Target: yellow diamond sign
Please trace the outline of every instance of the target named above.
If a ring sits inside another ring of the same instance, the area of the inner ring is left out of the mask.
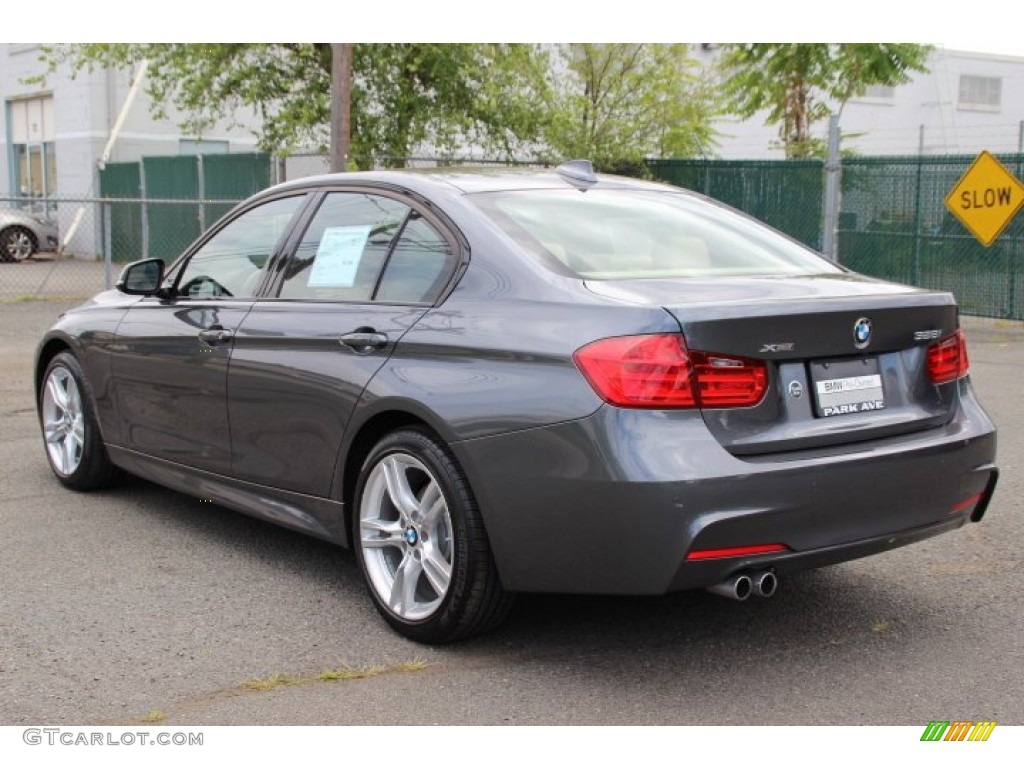
[[[945,205],[984,246],[988,247],[996,240],[1024,204],[1024,185],[989,152],[983,150],[945,198]]]

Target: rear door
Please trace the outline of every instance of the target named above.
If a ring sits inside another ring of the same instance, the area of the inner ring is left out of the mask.
[[[228,380],[228,407],[232,437],[234,476],[273,487],[319,496],[328,496],[343,433],[363,388],[391,354],[400,338],[431,306],[454,273],[457,262],[456,242],[439,222],[407,200],[392,192],[350,189],[326,192],[293,255],[270,288],[271,296],[257,301],[238,330]]]

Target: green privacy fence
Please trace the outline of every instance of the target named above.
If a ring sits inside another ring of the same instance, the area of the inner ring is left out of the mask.
[[[823,195],[823,162],[815,160],[767,161],[700,160],[657,159],[648,161],[648,166],[656,179],[699,192],[748,213],[813,248],[820,248]]]
[[[974,156],[916,156],[908,157],[859,158],[843,161],[842,198],[839,225],[839,262],[859,272],[924,287],[952,291],[965,313],[1024,320],[1024,285],[1021,274],[1024,218],[1017,217],[990,248],[983,247],[946,208],[943,200],[972,163]],[[1004,155],[999,158],[1009,170],[1020,176],[1022,155]]]
[[[841,264],[864,274],[910,284],[954,292],[964,313],[1024,320],[1024,214],[1018,216],[991,247],[985,248],[945,209],[944,198],[973,162],[974,156],[900,156],[844,158],[842,162],[840,211],[838,225],[838,259]],[[820,161],[786,161],[652,160],[647,163],[656,179],[697,191],[749,213],[814,248],[820,248],[824,205],[824,164]],[[1019,178],[1024,177],[1024,155],[999,155],[1000,161]]]
[[[109,163],[100,173],[100,192],[104,199],[117,199],[125,202],[107,203],[104,215],[105,240],[115,262],[125,262],[147,257],[159,257],[171,261],[238,201],[271,185],[271,156],[259,152],[216,155],[144,157],[139,163]]]

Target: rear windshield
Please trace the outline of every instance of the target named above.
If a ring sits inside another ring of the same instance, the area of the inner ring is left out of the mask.
[[[580,277],[590,279],[620,279],[755,275],[779,276],[836,273],[842,271],[815,253],[754,220],[703,199],[677,193],[591,189],[583,193],[577,190],[530,190],[472,195],[471,200],[521,245],[544,260],[555,260]]]

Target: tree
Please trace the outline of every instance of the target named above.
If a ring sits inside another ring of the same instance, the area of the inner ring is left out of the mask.
[[[511,155],[538,135],[541,117],[535,105],[546,97],[546,58],[538,47],[520,44],[423,44],[357,44],[352,51],[353,76],[351,121],[352,156],[360,168],[374,164],[399,165],[418,147],[429,144],[435,153],[450,154],[472,145],[496,154]],[[325,151],[329,138],[331,65],[331,44],[81,44],[54,46],[43,51],[51,70],[65,62],[75,72],[96,67],[129,68],[145,58],[150,61],[146,86],[158,118],[166,117],[171,105],[184,116],[182,128],[199,136],[219,119],[230,119],[239,108],[253,109],[261,120],[258,137],[261,149],[284,154],[303,148]]]
[[[639,163],[644,156],[690,156],[707,154],[714,145],[712,123],[715,112],[715,102],[710,89],[697,70],[685,44],[567,44],[558,47],[552,70],[552,85],[548,105],[549,117],[544,136],[553,153],[560,158],[589,158],[601,167],[612,169],[624,163]]]
[[[779,124],[779,137],[788,157],[806,157],[821,154],[822,142],[811,135],[814,123],[831,114],[840,114],[848,99],[862,95],[870,85],[894,86],[908,82],[913,72],[927,72],[926,62],[932,47],[914,44],[898,43],[814,44],[771,43],[767,44],[724,44],[721,64],[725,77],[724,89],[731,109],[745,119],[766,108],[769,112],[766,123]]]

